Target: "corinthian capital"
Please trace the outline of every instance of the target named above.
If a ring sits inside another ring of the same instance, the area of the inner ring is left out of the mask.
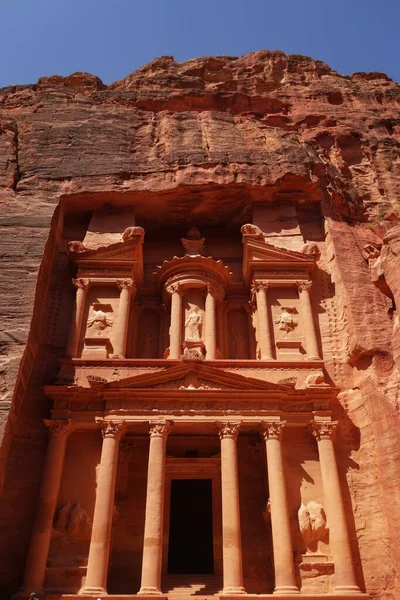
[[[87,288],[89,284],[89,280],[85,278],[78,278],[76,279],[72,279],[72,282],[75,287],[75,288],[80,289],[87,289]]]
[[[166,292],[171,295],[175,293],[181,293],[181,286],[178,284],[180,283],[170,283],[172,284],[167,284],[165,288]]]
[[[298,287],[299,292],[304,291],[311,291],[312,283],[311,281],[297,281],[296,283],[297,289]]]
[[[172,421],[150,421],[149,433],[151,438],[154,437],[159,437],[166,438],[171,427],[173,423]]]
[[[266,292],[270,286],[270,283],[267,281],[254,281],[251,286],[251,290],[252,294],[254,294],[262,290]]]
[[[262,434],[265,440],[272,439],[281,439],[285,425],[286,425],[286,421],[282,421],[272,422],[262,421]]]
[[[240,420],[235,422],[218,422],[216,423],[218,430],[220,439],[231,438],[236,440],[241,426]]]
[[[103,439],[108,438],[115,438],[119,436],[123,433],[125,426],[125,421],[107,421],[103,423],[102,429],[102,433]]]
[[[67,436],[73,431],[74,427],[70,420],[56,419],[57,420],[48,419],[44,419],[44,423],[48,429],[51,436]]]
[[[311,422],[311,430],[313,435],[316,439],[318,441],[327,439],[332,440],[334,437],[337,426],[337,422],[333,421],[329,421],[325,422]]]
[[[131,292],[135,289],[134,283],[132,279],[116,279],[116,284],[120,291],[124,289],[126,289]]]

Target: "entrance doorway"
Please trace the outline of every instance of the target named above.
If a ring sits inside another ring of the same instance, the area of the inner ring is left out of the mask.
[[[171,485],[170,522],[168,556],[168,574],[214,574],[213,536],[212,485],[212,479],[172,479]]]

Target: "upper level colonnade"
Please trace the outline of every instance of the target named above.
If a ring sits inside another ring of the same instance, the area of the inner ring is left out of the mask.
[[[213,360],[224,359],[274,361],[320,361],[321,357],[319,334],[313,290],[313,274],[319,255],[317,244],[306,244],[301,252],[276,247],[266,242],[262,233],[255,225],[248,224],[241,227],[243,252],[240,277],[221,260],[206,255],[205,239],[193,226],[181,240],[184,254],[165,261],[155,268],[150,284],[143,277],[143,253],[144,229],[131,226],[122,243],[93,250],[73,242],[69,243],[70,256],[76,266],[77,276],[72,280],[77,292],[66,356],[90,360],[134,358],[143,359],[198,359]]]

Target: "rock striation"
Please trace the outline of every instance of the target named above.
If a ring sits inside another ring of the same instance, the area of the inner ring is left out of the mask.
[[[106,204],[133,204],[143,223],[165,216],[173,225],[185,224],[189,216],[215,227],[229,217],[240,224],[249,223],[255,206],[274,207],[274,231],[288,230],[293,206],[303,231],[314,231],[320,215],[324,232],[317,241],[323,268],[329,275],[319,317],[327,377],[340,391],[337,412],[342,423],[337,442],[342,480],[347,481],[349,525],[361,588],[377,600],[397,600],[400,596],[400,548],[397,539],[400,533],[400,354],[398,306],[400,302],[400,86],[383,73],[357,73],[345,77],[318,60],[276,51],[260,51],[240,57],[205,57],[179,63],[169,56],[159,58],[108,87],[98,77],[85,73],[40,78],[36,84],[0,89],[0,251],[2,274],[0,322],[0,477],[0,595],[6,598],[20,587],[47,440],[43,419],[49,416],[50,402],[41,389],[53,381],[67,341],[73,292],[66,293],[64,283],[74,275],[68,257],[66,240],[84,241],[92,211]],[[317,239],[310,234],[301,242]]]

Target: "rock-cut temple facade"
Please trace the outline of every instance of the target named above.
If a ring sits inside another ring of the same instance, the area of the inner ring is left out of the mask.
[[[340,75],[319,61],[277,52],[259,52],[239,58],[203,58],[180,64],[165,56],[109,87],[88,74],[43,78],[33,86],[15,86],[0,91],[1,242],[2,286],[0,398],[0,583],[1,597],[23,600],[33,593],[41,599],[162,597],[174,600],[246,597],[271,598],[399,600],[400,596],[400,511],[399,474],[400,339],[396,301],[400,293],[399,122],[393,108],[400,99],[399,86],[382,73]]]

